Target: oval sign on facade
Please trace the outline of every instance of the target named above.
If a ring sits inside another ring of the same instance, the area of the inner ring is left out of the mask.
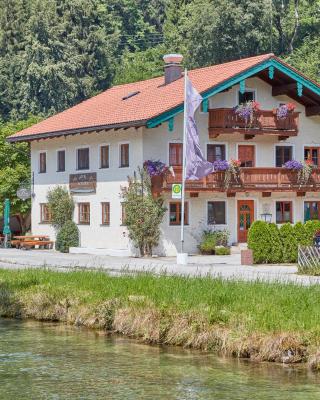
[[[181,199],[182,197],[182,184],[172,184],[172,199]]]
[[[31,197],[31,192],[30,188],[22,187],[18,189],[16,193],[18,198],[24,201]]]

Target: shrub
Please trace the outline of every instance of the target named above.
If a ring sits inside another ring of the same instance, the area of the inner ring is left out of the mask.
[[[293,228],[295,237],[297,241],[297,244],[300,245],[305,246],[310,244],[309,237],[308,239],[307,234],[306,225],[300,222],[297,222],[294,226]]]
[[[282,261],[282,243],[278,226],[274,223],[270,223],[267,228],[268,228],[269,233],[270,237],[270,247],[271,249],[269,258],[269,262],[272,263],[281,263]]]
[[[216,240],[214,236],[211,232],[205,231],[202,236],[202,238],[199,248],[201,254],[214,254],[215,250],[216,242]]]
[[[230,249],[229,247],[225,247],[221,246],[223,247],[216,247],[215,250],[215,255],[230,255]]]
[[[124,200],[125,212],[125,219],[124,223],[127,227],[129,233],[129,237],[137,248],[139,248],[141,256],[148,255],[152,255],[152,248],[158,245],[160,237],[160,227],[166,208],[163,204],[163,198],[161,197],[154,198],[151,191],[151,184],[150,177],[146,171],[140,168],[137,175],[136,172],[132,178],[128,177],[128,185],[121,188],[121,196]]]
[[[294,233],[294,229],[290,223],[286,223],[281,226],[280,231],[280,235],[282,243],[282,262],[287,263],[292,263],[297,262],[298,252],[298,243]]]
[[[251,226],[248,233],[248,248],[253,251],[253,258],[255,263],[269,263],[271,258],[271,254],[272,250],[270,232],[268,226],[269,224],[263,221],[255,221]]]
[[[78,247],[79,245],[79,231],[77,225],[72,221],[67,221],[61,228],[58,233],[57,236],[55,245],[56,249],[57,250],[64,253],[68,253],[70,247]]]
[[[71,221],[73,217],[74,206],[74,202],[72,198],[67,189],[61,186],[57,186],[49,191],[47,195],[48,205],[51,215],[51,223],[56,230],[59,230],[67,221]]]
[[[306,239],[306,245],[313,245],[313,240],[316,232],[319,231],[320,231],[320,221],[316,220],[310,220],[305,223]]]

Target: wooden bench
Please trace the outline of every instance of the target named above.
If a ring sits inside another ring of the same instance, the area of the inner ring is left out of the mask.
[[[24,249],[29,249],[34,248],[37,246],[40,248],[50,249],[54,248],[53,247],[54,242],[49,240],[23,240],[25,241],[20,241],[19,246],[19,248]]]

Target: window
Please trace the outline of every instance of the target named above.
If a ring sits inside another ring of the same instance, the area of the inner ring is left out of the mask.
[[[89,148],[79,148],[81,149],[77,149],[77,169],[80,170],[85,170],[89,169]]]
[[[183,151],[183,147],[182,143],[169,143],[169,165],[172,166],[180,166],[182,165]]]
[[[282,167],[287,161],[291,161],[292,159],[292,155],[293,151],[292,150],[292,146],[276,146],[276,167]]]
[[[171,202],[169,206],[169,221],[170,225],[181,225],[181,202]],[[189,203],[185,202],[184,217],[184,224],[188,226],[188,204]]]
[[[77,149],[77,170],[85,170],[89,169],[89,148],[79,148],[81,149]]]
[[[90,203],[79,203],[78,206],[78,213],[79,211],[78,218],[78,223],[81,224],[90,224]]]
[[[65,150],[58,150],[57,153],[57,172],[64,172],[65,170]]]
[[[208,221],[207,221],[209,225],[213,225],[226,224],[226,219],[225,202],[223,201],[212,201],[208,202]]]
[[[50,223],[51,221],[51,214],[49,209],[48,204],[44,203],[41,203],[40,206],[40,222],[43,223]]]
[[[320,202],[314,201],[308,201],[304,202],[304,218],[305,222],[309,220],[320,220]]]
[[[120,167],[129,167],[129,144],[121,144],[120,147]]]
[[[101,169],[105,168],[109,168],[109,145],[104,145],[100,147],[100,167]]]
[[[101,202],[102,210],[102,225],[110,225],[110,203],[108,202],[103,202],[102,204]]]
[[[210,162],[225,160],[226,156],[226,152],[225,145],[218,144],[220,145],[212,144],[208,144],[207,147],[207,160]]]
[[[46,152],[41,152],[39,155],[39,173],[46,173]]]
[[[291,222],[292,224],[292,202],[288,201],[284,201],[280,202],[276,202],[276,223],[282,223]]]
[[[320,153],[320,147],[305,147],[304,152],[304,159],[307,160],[312,160],[313,164],[316,166],[320,166],[320,156],[319,151]]]
[[[255,91],[253,90],[246,90],[244,93],[238,92],[238,105],[243,104],[249,101],[255,101]]]

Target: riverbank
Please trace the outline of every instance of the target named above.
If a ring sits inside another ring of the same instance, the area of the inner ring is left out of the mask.
[[[313,369],[320,369],[320,330],[319,321],[320,299],[320,286],[312,286],[306,287],[289,284],[257,282],[227,281],[203,277],[154,276],[149,274],[110,276],[103,272],[83,271],[61,272],[27,269],[29,270],[0,270],[0,316],[62,322],[115,332],[151,343],[175,345],[211,351],[236,357],[250,358],[256,361],[271,361],[289,363],[306,363]]]

